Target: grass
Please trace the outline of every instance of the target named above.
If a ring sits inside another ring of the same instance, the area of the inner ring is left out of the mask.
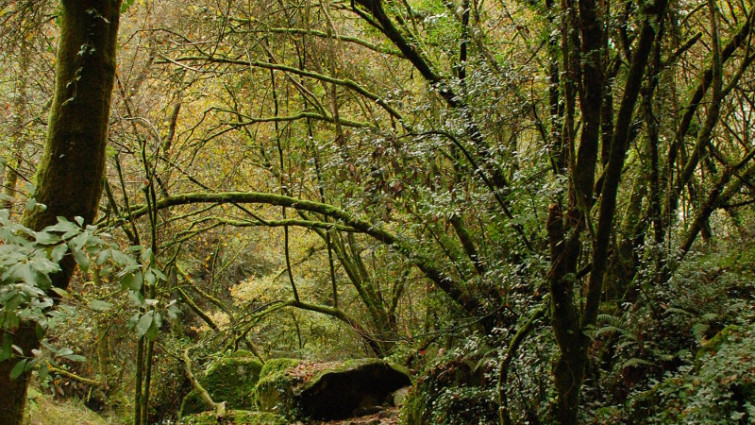
[[[83,402],[76,400],[57,401],[52,398],[52,396],[44,394],[33,388],[29,388],[29,393],[27,397],[27,413],[24,421],[24,425],[56,425],[67,424],[90,425],[115,425],[120,423],[105,418],[90,410],[84,406]]]

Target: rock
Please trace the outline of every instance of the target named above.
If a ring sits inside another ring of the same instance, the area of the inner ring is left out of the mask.
[[[253,407],[259,408],[260,410],[278,414],[288,419],[293,419],[299,416],[298,407],[294,396],[293,389],[303,381],[296,375],[290,372],[301,363],[300,360],[283,358],[268,360],[261,370],[259,380],[256,386],[252,391],[251,395]]]
[[[290,420],[310,419],[325,420],[336,420],[373,412],[380,410],[383,405],[392,405],[391,394],[398,389],[412,384],[409,375],[404,371],[382,360],[374,359],[351,360],[343,363],[327,364],[306,364],[289,359],[279,359],[279,363],[273,363],[268,370],[263,369],[260,380],[254,392],[254,398],[261,410],[279,414]],[[265,366],[271,363],[277,361],[271,360]]]
[[[232,410],[227,412],[226,416],[220,421],[215,416],[215,412],[206,412],[190,415],[183,418],[179,423],[181,425],[215,425],[219,423],[226,425],[285,425],[289,423],[282,417],[271,413],[243,410]]]
[[[408,394],[409,390],[412,387],[407,386],[394,391],[392,396],[393,398],[393,405],[398,407],[403,405],[405,401]]]
[[[238,352],[234,356],[221,358],[212,363],[200,379],[200,383],[208,391],[215,402],[226,402],[229,409],[249,409],[251,405],[250,393],[258,381],[262,366],[261,362],[255,358],[251,357],[245,352]],[[193,390],[184,398],[179,415],[181,417],[213,409]]]
[[[349,361],[333,370],[325,371],[310,381],[303,387],[298,396],[301,401],[302,411],[307,417],[326,420],[341,419],[353,416],[360,412],[375,411],[374,407],[392,402],[391,393],[400,388],[410,385],[411,381],[407,373],[383,360],[371,359]]]

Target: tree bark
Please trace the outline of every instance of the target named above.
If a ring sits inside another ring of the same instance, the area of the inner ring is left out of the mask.
[[[116,42],[121,0],[62,0],[60,10],[61,28],[56,65],[56,90],[51,112],[45,149],[35,179],[37,186],[35,197],[38,202],[46,205],[46,209],[37,208],[24,214],[23,223],[37,231],[55,222],[58,215],[71,219],[77,216],[83,217],[86,223],[92,222],[96,214],[101,191],[101,182],[105,166],[105,153],[110,105],[116,62]],[[16,425],[22,423],[29,372],[12,381],[9,372],[17,362],[15,358],[0,363],[0,425]],[[30,323],[23,326],[11,335],[15,344],[23,347],[25,357],[39,344],[39,335],[35,330],[36,324]],[[62,271],[52,278],[56,287],[63,288],[67,286],[74,267],[74,261],[67,257],[61,265]]]

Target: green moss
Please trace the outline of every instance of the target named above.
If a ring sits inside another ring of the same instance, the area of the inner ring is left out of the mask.
[[[197,390],[193,390],[187,394],[182,401],[182,403],[179,412],[179,417],[184,417],[195,413],[207,411],[213,408],[203,400],[196,391]]]
[[[278,358],[276,359],[272,359],[266,362],[263,366],[259,374],[260,381],[261,380],[268,377],[268,375],[284,373],[285,371],[298,365],[302,362],[296,359],[286,358]]]
[[[247,409],[251,407],[251,400],[250,395],[258,380],[263,366],[257,359],[249,357],[239,357],[237,353],[232,357],[224,357],[212,363],[201,378],[200,382],[210,394],[214,401],[219,402],[225,401],[229,409]],[[183,400],[180,412],[180,417],[212,409],[196,392],[192,391]]]
[[[244,410],[230,410],[223,419],[223,424],[234,425],[285,425],[289,423],[280,416],[266,412],[260,412]],[[187,425],[217,425],[218,421],[215,416],[215,412],[202,412],[204,413],[194,414],[183,418],[180,424]]]
[[[26,413],[23,425],[45,425],[76,424],[107,425],[109,421],[85,407],[83,402],[74,399],[62,400],[55,400],[53,396],[42,393],[33,388],[30,388],[27,396]],[[7,423],[2,421],[7,419],[0,414],[0,423]]]
[[[725,327],[712,338],[703,342],[701,349],[697,354],[698,360],[708,354],[717,352],[721,347],[724,344],[730,343],[737,338],[740,327],[737,325],[732,324]]]
[[[344,362],[333,367],[320,370],[319,372],[309,379],[302,389],[305,390],[314,385],[326,374],[336,372],[343,372],[360,368],[371,365],[386,365],[395,370],[408,376],[410,376],[410,372],[407,368],[387,362],[385,360],[373,358],[364,358],[360,359],[351,359]]]
[[[293,390],[296,385],[300,383],[300,379],[287,373],[291,369],[302,363],[295,359],[282,358],[267,361],[260,372],[260,378],[256,386],[251,393],[253,405],[263,411],[278,414],[288,419],[292,419],[296,417],[299,410],[299,407],[295,399]]]

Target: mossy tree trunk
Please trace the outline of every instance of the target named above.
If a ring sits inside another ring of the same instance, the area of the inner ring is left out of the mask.
[[[96,216],[105,166],[105,153],[111,97],[116,65],[116,42],[121,0],[61,0],[60,35],[56,65],[56,90],[50,117],[45,150],[36,174],[36,200],[48,207],[44,210],[37,208],[23,216],[24,224],[34,229],[41,229],[55,222],[58,215],[72,219],[79,215],[88,223]],[[16,360],[0,362],[0,425],[15,425],[22,423],[29,372],[12,381],[9,376]],[[24,350],[24,355],[31,355],[31,350],[39,345],[39,336],[35,324],[27,324],[12,334],[13,342]],[[65,288],[73,271],[74,262],[67,258],[62,265],[63,271],[52,279],[56,287]]]
[[[605,5],[591,0],[581,0],[576,5],[569,1],[561,3],[567,18],[563,20],[562,33],[571,35],[563,40],[563,48],[571,59],[564,64],[568,72],[578,76],[574,82],[578,86],[581,128],[578,149],[573,137],[567,137],[570,167],[568,171],[571,182],[569,192],[568,208],[564,214],[559,203],[551,206],[547,225],[551,259],[551,266],[548,275],[551,304],[552,327],[559,351],[554,367],[554,383],[558,395],[554,415],[559,425],[574,425],[578,424],[579,398],[589,360],[591,340],[588,333],[595,325],[604,293],[603,282],[606,276],[611,240],[615,239],[614,226],[617,204],[617,195],[631,136],[630,132],[641,87],[645,81],[646,71],[657,33],[656,22],[661,21],[666,12],[667,0],[655,0],[644,5],[641,11],[642,26],[631,54],[631,62],[622,83],[623,95],[613,120],[601,109],[608,64],[604,60],[604,34],[600,17],[606,14]],[[578,263],[581,252],[590,253],[589,279],[584,287],[578,279]],[[596,165],[599,153],[605,165],[601,178],[596,182]],[[575,296],[578,287],[583,287],[584,300],[578,300]],[[586,224],[597,213],[597,227]],[[563,133],[568,135],[574,130],[567,122]],[[609,147],[600,147],[599,143],[605,134],[604,143],[610,143]],[[610,138],[606,136],[607,127],[613,131]]]

